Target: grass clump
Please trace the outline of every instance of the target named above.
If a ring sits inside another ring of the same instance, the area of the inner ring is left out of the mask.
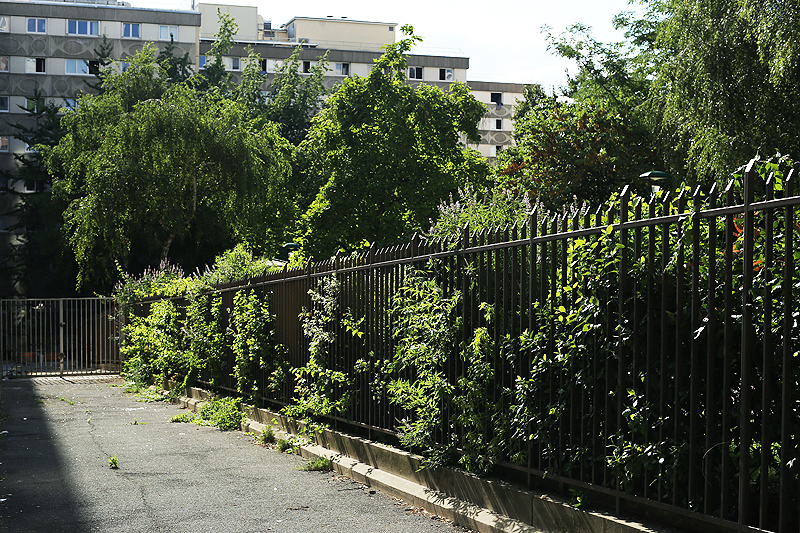
[[[217,427],[222,430],[230,430],[239,429],[244,416],[239,407],[240,400],[237,398],[214,398],[203,403],[198,413],[196,414],[189,412],[179,413],[171,418],[170,422],[192,422],[200,425]]]
[[[305,471],[332,471],[333,469],[332,461],[328,458],[323,456],[317,456],[316,458],[303,464],[298,466],[298,470]]]
[[[171,423],[189,423],[194,421],[195,417],[194,413],[187,411],[174,415],[170,420]]]
[[[275,445],[276,449],[281,452],[285,452],[290,451],[293,447],[293,443],[289,440],[280,438],[275,441]]]
[[[119,468],[118,459],[115,454],[108,459],[108,464],[111,469],[117,469]]]
[[[261,444],[266,445],[274,443],[276,439],[274,429],[271,425],[266,425],[262,432],[255,437]]]

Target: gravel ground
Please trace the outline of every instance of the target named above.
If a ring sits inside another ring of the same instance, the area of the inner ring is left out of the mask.
[[[254,439],[237,431],[224,432],[215,428],[169,422],[173,415],[183,412],[178,406],[159,402],[143,402],[123,391],[117,378],[84,376],[67,378],[31,378],[2,381],[0,391],[0,531],[26,532],[153,531],[166,532],[251,532],[270,531],[293,532],[465,532],[461,528],[337,474],[297,470],[304,459],[256,444]],[[116,456],[119,469],[109,468],[109,457]]]

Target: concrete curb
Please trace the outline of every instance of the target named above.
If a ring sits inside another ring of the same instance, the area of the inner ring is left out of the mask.
[[[300,443],[299,452],[305,458],[325,457],[331,460],[336,471],[377,490],[482,533],[671,533],[679,530],[652,526],[620,519],[609,514],[575,508],[567,502],[545,494],[520,489],[504,482],[480,478],[468,473],[448,468],[422,469],[421,457],[382,444],[324,429],[313,442]],[[268,424],[275,428],[277,437],[290,439],[300,433],[300,423],[274,412],[241,404],[246,417],[240,430],[259,434]],[[197,411],[201,403],[212,395],[201,389],[191,388],[175,401],[184,407]]]

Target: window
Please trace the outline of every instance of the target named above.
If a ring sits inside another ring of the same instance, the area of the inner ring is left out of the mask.
[[[67,20],[67,33],[73,35],[91,35],[96,36],[99,32],[99,23],[96,21],[74,20]]]
[[[8,72],[9,70],[9,57],[7,56],[0,56],[0,72]]]
[[[423,73],[422,75],[423,70],[422,67],[409,67],[408,72],[408,78],[411,79],[422,80],[423,78]]]
[[[240,58],[236,57],[232,58],[231,59],[231,69],[236,71],[240,70]]]
[[[311,66],[311,62],[309,61],[303,61],[302,68],[302,72],[305,73],[310,73]]]
[[[45,191],[44,183],[40,181],[36,180],[24,180],[24,192],[28,193],[41,192]],[[26,149],[26,151],[31,152],[38,152],[38,150]]]
[[[177,40],[178,36],[178,30],[177,26],[160,25],[159,30],[159,40]]]
[[[198,69],[202,69],[206,66],[206,62],[207,62],[206,56],[199,56],[198,61]]]
[[[389,31],[393,32],[394,30],[394,26],[389,26]]]
[[[88,64],[85,60],[67,59],[66,62],[65,72],[68,74],[78,74],[87,75],[90,73]]]
[[[0,96],[0,112],[8,112],[9,110],[9,97],[7,96]]]
[[[267,71],[267,67],[268,63],[266,59],[260,59],[259,65],[260,63],[260,69],[262,73],[266,73]]]
[[[26,58],[25,69],[26,73],[46,73],[46,67],[45,58]]]
[[[27,18],[27,33],[46,33],[46,19],[40,18]]]
[[[454,81],[454,74],[453,69],[441,68],[439,70],[439,80],[442,81]]]
[[[502,106],[502,93],[491,93],[490,100],[493,103],[497,104],[497,108]]]
[[[5,15],[0,15],[0,32],[9,32],[9,17]]]
[[[7,136],[0,136],[0,152],[9,152],[9,137]]]
[[[123,37],[128,38],[140,38],[140,24],[136,23],[123,23]]]
[[[130,66],[130,62],[119,61],[118,64],[120,71],[123,72],[127,71]],[[90,63],[90,71],[92,71],[91,61]],[[99,69],[99,63],[97,68]]]
[[[64,100],[64,104],[61,109],[63,109],[71,111],[76,110],[78,107],[78,102],[76,98],[65,98]]]
[[[343,76],[350,76],[350,63],[335,63],[335,74]]]
[[[502,119],[496,119],[495,122],[495,129],[497,130],[501,130],[502,128]]]

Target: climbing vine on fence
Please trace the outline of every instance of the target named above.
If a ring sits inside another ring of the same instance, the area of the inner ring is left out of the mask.
[[[349,311],[342,313],[339,304],[340,284],[336,276],[332,275],[320,279],[318,286],[308,291],[312,301],[311,309],[305,309],[300,316],[303,332],[309,342],[309,356],[306,364],[292,369],[295,379],[295,394],[292,405],[286,406],[283,410],[285,414],[302,419],[309,429],[321,429],[321,417],[342,414],[349,405],[351,397],[352,376],[350,372],[337,369],[336,362],[333,358],[332,346],[336,339],[336,333],[348,330],[342,327],[341,317],[350,315]],[[351,330],[349,334],[356,337],[359,333],[350,319]]]

